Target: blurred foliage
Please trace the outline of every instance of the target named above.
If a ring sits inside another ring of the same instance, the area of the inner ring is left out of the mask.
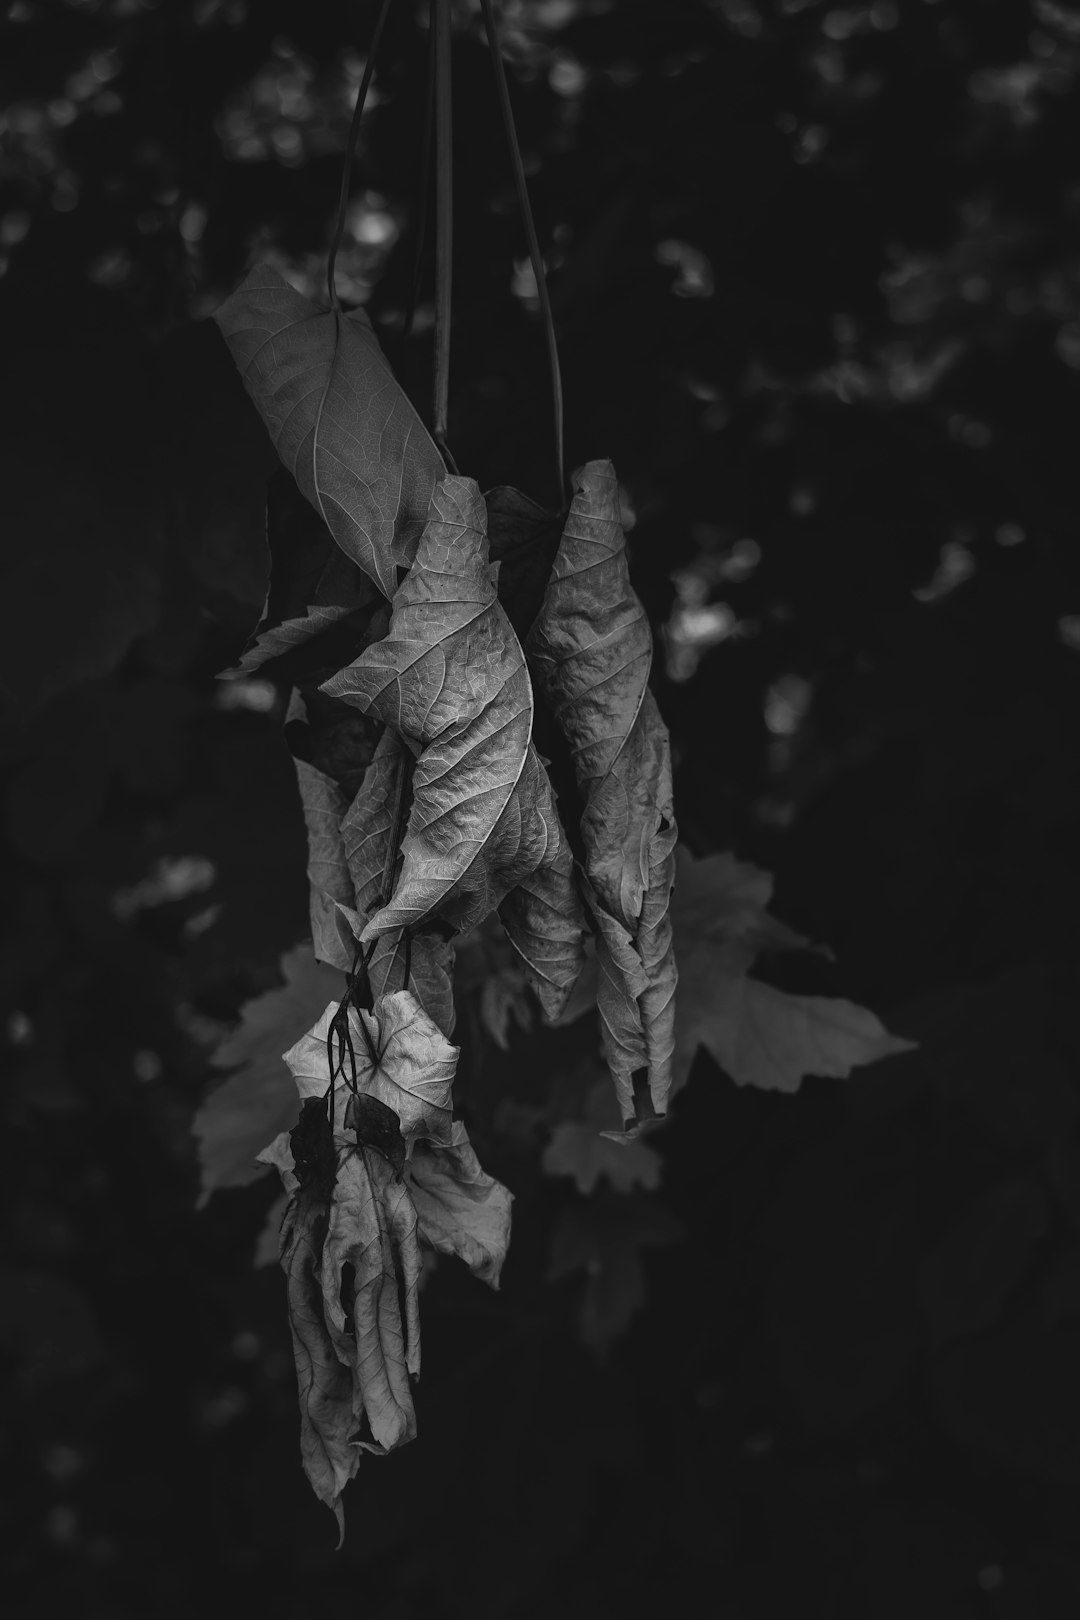
[[[470,1032],[470,1131],[486,1166],[515,1190],[515,1239],[500,1296],[439,1266],[426,1284],[420,1442],[352,1486],[349,1540],[339,1557],[297,1465],[292,1371],[277,1275],[249,1264],[273,1189],[225,1191],[197,1215],[193,1121],[214,1048],[306,929],[304,831],[272,682],[214,682],[237,656],[265,595],[264,488],[274,460],[207,314],[258,253],[316,292],[339,181],[340,151],[376,8],[241,0],[14,0],[0,48],[3,415],[3,994],[8,1063],[0,1329],[12,1613],[184,1617],[213,1600],[284,1617],[362,1602],[373,1617],[646,1614],[700,1601],[747,1620],[810,1612],[847,1620],[1075,1615],[1080,1597],[1080,1165],[1076,1007],[1080,936],[1080,581],[1072,444],[1080,387],[1080,9],[1063,1],[506,0],[506,57],[563,346],[570,462],[610,454],[623,478],[636,582],[660,638],[655,685],[677,749],[679,824],[697,855],[730,849],[776,873],[776,914],[836,952],[775,967],[782,989],[853,997],[922,1048],[791,1097],[740,1091],[703,1056],[662,1133],[663,1189],[581,1193],[540,1166],[554,1119],[586,1118],[594,1052],[586,1022],[539,1041],[505,1018],[506,1051]],[[450,442],[463,469],[543,496],[551,476],[543,340],[475,5],[461,0],[455,49],[458,214]],[[402,338],[416,249],[426,69],[423,9],[398,0],[365,125],[340,286],[367,306],[421,412],[430,399],[430,267],[425,260],[416,337]]]

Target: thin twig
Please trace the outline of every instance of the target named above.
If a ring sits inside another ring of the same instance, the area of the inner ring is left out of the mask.
[[[434,439],[444,455],[447,435],[452,285],[452,236],[453,216],[451,50],[450,0],[431,0],[431,20],[435,66],[435,162],[436,184],[435,314]]]
[[[435,58],[433,40],[429,29],[427,60],[427,86],[425,102],[425,119],[417,207],[417,233],[412,285],[403,323],[403,339],[407,340],[410,336],[420,295],[423,271],[423,257],[427,234],[428,199],[430,188],[434,117],[435,83]]]
[[[330,308],[338,312],[341,306],[337,295],[335,281],[335,265],[343,237],[351,183],[352,171],[359,128],[375,64],[379,44],[392,0],[382,0],[350,124],[343,169],[335,227],[327,262],[327,286]]]
[[[481,4],[508,146],[510,150],[514,179],[542,313],[549,363],[554,411],[555,450],[560,510],[564,508],[566,491],[564,467],[564,412],[561,373],[553,318],[543,262],[536,233],[513,115],[504,65],[499,46],[492,0],[481,0]]]

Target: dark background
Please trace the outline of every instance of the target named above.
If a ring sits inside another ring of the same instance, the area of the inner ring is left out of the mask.
[[[220,687],[263,600],[263,490],[274,459],[208,314],[260,255],[317,295],[350,106],[373,22],[373,6],[237,0],[18,3],[3,30],[0,279],[3,761],[3,1270],[0,1281],[6,1606],[18,1616],[183,1617],[223,1607],[269,1616],[488,1619],[707,1611],[735,1620],[1074,1617],[1080,1604],[1080,864],[1080,570],[1075,495],[1080,387],[1080,7],[1054,1],[520,0],[504,9],[514,101],[563,345],[570,462],[610,454],[632,513],[633,576],[658,633],[654,685],[674,738],[680,828],[696,854],[729,848],[777,873],[776,912],[837,954],[784,970],[783,987],[851,996],[921,1049],[791,1097],[740,1091],[702,1056],[663,1136],[660,1192],[582,1196],[539,1171],[544,1132],[594,1053],[591,1027],[473,1055],[477,1148],[516,1194],[514,1246],[498,1296],[446,1263],[425,1288],[421,1439],[350,1486],[345,1551],[303,1479],[280,1274],[250,1264],[273,1187],[219,1193],[201,1212],[190,1121],[209,1084],[208,1053],[306,929],[303,828],[273,686]],[[461,6],[456,45],[456,269],[450,441],[462,471],[549,498],[552,476],[544,347],[475,7]],[[366,304],[422,413],[430,399],[430,271],[416,337],[401,339],[416,242],[427,42],[416,5],[398,0],[361,147],[340,288]],[[547,1278],[568,1218],[592,1232],[594,1270]],[[582,1342],[588,1311],[611,1328],[606,1361]]]

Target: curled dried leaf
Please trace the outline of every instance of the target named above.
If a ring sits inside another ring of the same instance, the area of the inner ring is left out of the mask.
[[[669,914],[676,839],[668,736],[647,683],[651,659],[651,635],[643,608],[631,587],[619,514],[617,482],[610,461],[594,461],[575,474],[575,494],[540,615],[529,636],[528,651],[539,683],[569,744],[585,806],[582,819],[588,899],[596,927],[600,1009],[606,1053],[625,1119],[641,1115],[634,1101],[634,1074],[645,1071],[652,1112],[663,1115],[671,1080],[676,969]]]
[[[512,1193],[482,1170],[463,1123],[457,1121],[448,1143],[418,1142],[406,1173],[423,1240],[443,1254],[458,1255],[482,1281],[497,1289],[510,1238]]]
[[[441,918],[457,932],[473,927],[527,880],[532,880],[504,913],[512,940],[527,963],[549,1012],[566,998],[583,960],[581,909],[573,878],[572,863],[546,774],[531,744],[532,690],[522,650],[496,597],[489,566],[483,501],[473,480],[447,477],[438,484],[413,567],[395,595],[389,633],[322,689],[379,716],[417,751],[401,869],[390,900],[368,918],[365,939]]]

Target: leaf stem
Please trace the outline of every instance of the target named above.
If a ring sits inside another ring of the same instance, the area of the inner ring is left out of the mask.
[[[564,408],[560,365],[553,317],[543,261],[538,242],[512,109],[503,59],[500,51],[492,0],[480,0],[507,142],[509,147],[516,190],[540,303],[548,355],[553,400],[555,452],[558,487],[558,509],[562,510],[567,502],[564,464]]]
[[[392,0],[382,0],[375,26],[350,124],[343,167],[336,220],[327,263],[327,286],[330,308],[339,312],[340,306],[335,283],[335,265],[343,237],[358,133],[382,34]]]
[[[435,364],[433,413],[435,442],[445,457],[447,436],[452,276],[453,179],[450,0],[431,0],[431,18],[434,64],[436,219],[435,265]]]
[[[412,284],[403,322],[403,339],[409,339],[422,286],[424,248],[426,244],[434,118],[435,82],[435,61],[433,40],[429,38],[427,57],[427,86],[425,102],[425,121],[417,202],[417,232]]]

